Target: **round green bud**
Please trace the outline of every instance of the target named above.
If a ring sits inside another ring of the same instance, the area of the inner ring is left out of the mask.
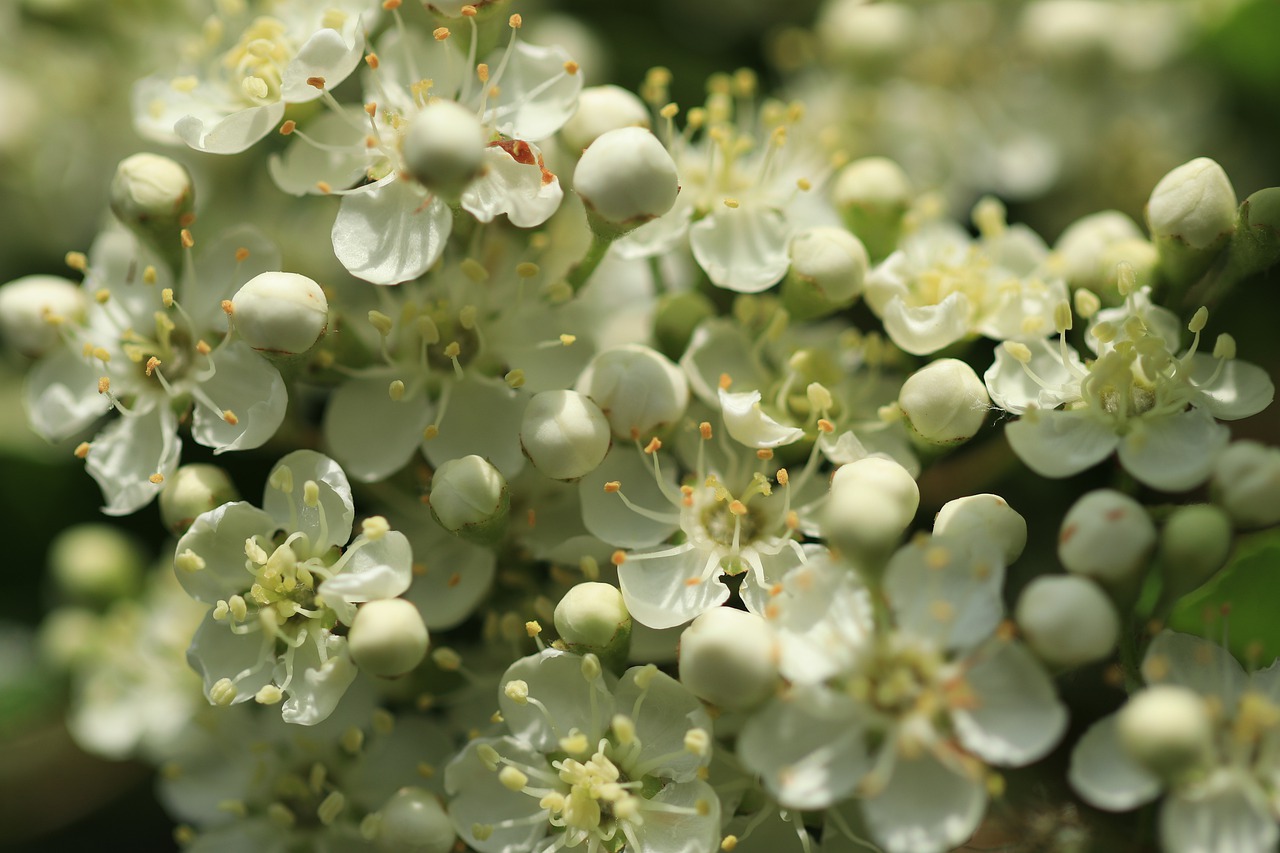
[[[581,654],[594,653],[606,662],[624,663],[630,647],[632,620],[619,589],[609,584],[597,582],[583,582],[571,587],[556,606],[553,617],[556,631],[571,651]]]
[[[456,835],[451,820],[435,795],[423,789],[415,787],[404,787],[391,796],[379,812],[378,828],[375,842],[379,850],[389,853],[450,853],[456,841]]]
[[[120,221],[140,236],[160,246],[177,246],[181,229],[194,210],[194,191],[191,176],[185,167],[172,159],[151,153],[141,153],[129,157],[119,163],[110,185],[109,205],[112,211]]]
[[[820,515],[821,532],[829,542],[858,562],[872,563],[887,557],[912,521],[919,506],[919,489],[911,475],[898,463],[879,457],[867,457],[837,468],[832,478],[829,498]]]
[[[781,288],[782,300],[793,318],[808,319],[825,315],[848,305],[860,294],[869,264],[868,252],[860,240],[842,227],[818,226],[802,231],[792,238],[789,248],[791,266]]]
[[[52,542],[48,558],[51,572],[60,589],[76,601],[99,605],[133,594],[140,586],[146,565],[147,557],[142,547],[133,537],[121,530],[105,524],[81,524],[63,531]]]
[[[974,436],[985,421],[990,402],[984,382],[969,365],[956,359],[947,358],[934,361],[909,376],[900,390],[898,404],[912,433],[926,443],[944,446],[961,444]]]
[[[190,464],[179,467],[175,473],[166,479],[158,500],[162,522],[168,530],[176,535],[184,533],[198,515],[239,498],[238,491],[227,473],[220,467],[208,464]]]
[[[1207,581],[1226,564],[1234,541],[1234,532],[1230,516],[1220,507],[1208,504],[1180,506],[1166,520],[1159,535],[1158,554],[1166,586],[1165,595],[1180,595],[1195,589]]]
[[[510,504],[510,494],[505,478],[491,463],[476,454],[444,462],[436,471],[432,479],[430,497],[430,508],[433,516],[442,527],[454,534],[477,544],[488,545],[499,541],[505,533]]]
[[[757,706],[773,695],[779,684],[779,645],[772,627],[759,615],[728,607],[715,607],[699,615],[681,634],[678,659],[680,680],[692,693],[708,703],[730,711],[747,710]]]
[[[487,140],[486,131],[474,112],[451,100],[437,100],[424,107],[413,116],[401,142],[405,170],[426,188],[452,196],[459,195],[465,187],[481,171]]]
[[[586,206],[593,231],[609,237],[618,236],[666,213],[674,206],[679,189],[676,165],[667,150],[652,132],[643,127],[624,127],[603,132],[583,153],[574,172],[574,188]]]
[[[979,494],[959,498],[948,502],[940,509],[934,520],[933,531],[934,535],[945,534],[955,537],[974,536],[996,544],[1001,548],[1005,564],[1012,564],[1023,552],[1027,539],[1027,525],[1025,519],[1000,496],[992,494]]]
[[[1280,523],[1280,448],[1266,446],[1254,441],[1242,440],[1231,443],[1217,458],[1211,480],[1211,492],[1215,501],[1226,510],[1237,527],[1245,529],[1267,527]]]
[[[1045,575],[1036,578],[1024,588],[1015,608],[1015,620],[1027,644],[1040,659],[1053,666],[1072,668],[1104,659],[1114,651],[1119,637],[1120,621],[1115,607],[1104,591],[1091,579],[1074,575]]]
[[[1117,491],[1104,489],[1087,493],[1072,506],[1064,518],[1059,534],[1058,555],[1064,567],[1070,572],[1091,577],[1107,585],[1124,584],[1145,567],[1156,543],[1156,529],[1145,509],[1135,500]]]
[[[263,272],[242,285],[232,299],[235,327],[240,336],[256,351],[292,356],[304,353],[312,347],[326,330],[328,322],[328,303],[322,288],[313,280],[303,275],[287,272]]]
[[[67,323],[77,323],[84,318],[86,301],[83,289],[75,283],[64,278],[48,275],[30,275],[9,282],[0,287],[0,330],[9,346],[30,357],[37,357],[59,345],[60,341],[58,326]]]
[[[1116,728],[1121,747],[1130,758],[1167,783],[1174,783],[1203,768],[1211,760],[1214,735],[1212,717],[1203,697],[1189,688],[1172,684],[1151,686],[1135,693],[1117,714]]]
[[[598,353],[580,376],[575,388],[596,403],[606,415],[614,436],[628,440],[649,435],[681,418],[689,402],[689,386],[683,371],[669,359],[651,348],[638,344],[629,344]]]
[[[362,670],[378,676],[395,677],[408,673],[424,659],[429,643],[428,631],[416,606],[404,598],[370,600],[360,606],[351,624],[347,639],[349,652],[354,663]]]
[[[560,480],[577,480],[594,470],[603,460],[611,445],[611,431],[609,421],[599,407],[583,394],[568,390],[548,390],[537,394],[529,400],[523,416],[520,437],[523,451],[537,469],[550,478]]]
[[[913,193],[909,180],[900,165],[884,157],[868,157],[849,163],[837,175],[833,189],[833,201],[843,217],[846,225],[862,241],[872,261],[879,261],[896,248],[904,216],[912,201]]]
[[[666,293],[658,300],[653,330],[654,340],[660,350],[670,358],[678,358],[684,353],[697,326],[716,313],[715,306],[707,296],[697,291],[683,291],[672,293]]]

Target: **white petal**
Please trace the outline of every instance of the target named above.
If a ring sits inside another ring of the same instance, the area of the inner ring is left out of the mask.
[[[486,766],[479,757],[478,750],[481,746],[491,747],[501,756],[523,766],[545,768],[548,774],[554,773],[543,755],[515,738],[494,738],[472,740],[445,769],[445,786],[450,794],[449,813],[460,839],[482,853],[512,853],[531,850],[536,841],[548,833],[547,821],[530,821],[526,819],[543,812],[537,798],[507,788],[499,781],[498,774]],[[483,841],[475,839],[472,826],[501,824],[508,821],[513,824],[505,827],[495,826],[492,834]],[[533,776],[530,784],[547,784],[545,779]]]
[[[285,107],[283,102],[236,110],[224,115],[186,114],[175,123],[174,130],[178,137],[193,149],[215,154],[233,154],[242,152],[270,133],[283,118]]]
[[[1214,381],[1209,381],[1218,369],[1219,361],[1199,352],[1194,358],[1192,370],[1192,380],[1205,399],[1200,402],[1218,419],[1234,420],[1254,415],[1268,407],[1274,399],[1275,391],[1274,384],[1265,370],[1257,365],[1233,359],[1226,362]]]
[[[350,538],[355,512],[349,481],[338,464],[322,454],[308,450],[298,450],[287,455],[277,462],[271,473],[287,465],[292,475],[292,490],[286,493],[270,485],[272,478],[270,474],[264,492],[263,507],[284,530],[304,532],[312,548],[311,555],[318,555],[334,545],[345,545]],[[319,504],[315,507],[306,506],[303,499],[306,481],[315,481],[319,488]]]
[[[899,628],[933,640],[947,649],[970,648],[991,636],[1003,618],[1004,611],[1001,590],[1004,577],[1003,555],[993,542],[941,535],[917,538],[893,555],[885,572],[884,587]]]
[[[1224,774],[1212,780],[1201,790],[1180,791],[1167,799],[1160,812],[1160,836],[1165,849],[1171,853],[1262,853],[1274,850],[1280,834],[1264,793],[1252,779]]]
[[[484,173],[468,185],[461,198],[461,206],[482,222],[486,223],[505,213],[513,225],[524,228],[536,227],[546,221],[559,207],[563,194],[558,178],[543,168],[541,155],[537,149],[516,139],[511,145],[524,159],[518,161],[513,154],[500,145],[491,145],[484,150]]]
[[[708,405],[716,408],[719,404],[718,390],[721,377],[727,376],[740,387],[757,388],[767,383],[759,370],[751,350],[751,346],[742,329],[736,322],[725,319],[711,319],[698,326],[679,362],[695,395]]]
[[[802,429],[784,426],[765,413],[761,407],[761,393],[757,390],[738,393],[730,393],[721,388],[718,393],[719,401],[726,428],[732,438],[749,447],[760,448],[773,448],[793,443],[806,435]]]
[[[274,660],[274,638],[264,638],[263,633],[233,634],[226,622],[214,621],[211,610],[195,633],[187,654],[188,662],[202,679],[205,697],[209,699],[211,687],[223,678],[230,679],[238,690],[233,701],[237,703],[251,700],[259,689],[272,681]]]
[[[345,638],[329,635],[327,631],[322,631],[328,659],[321,662],[315,641],[311,637],[295,653],[293,664],[293,679],[287,690],[288,697],[280,708],[284,722],[300,725],[316,725],[330,716],[359,672],[347,653]],[[276,683],[283,683],[283,664],[278,664],[276,670]]]
[[[281,98],[290,103],[307,102],[321,97],[322,91],[306,82],[317,77],[323,79],[325,89],[331,89],[343,81],[355,68],[362,57],[364,44],[363,35],[357,27],[354,32],[354,37],[350,42],[337,30],[323,27],[310,36],[283,70],[281,84]]]
[[[372,542],[362,535],[357,538],[331,569],[336,574],[319,585],[318,591],[328,606],[336,611],[340,620],[348,624],[355,613],[353,604],[380,599],[395,598],[408,589],[412,578],[412,552],[408,541],[402,532],[392,530]]]
[[[217,371],[212,377],[202,382],[199,389],[220,409],[216,413],[200,403],[194,407],[192,437],[200,444],[214,448],[216,453],[260,447],[274,435],[284,417],[288,400],[286,388],[278,370],[272,364],[242,341],[235,341],[218,349],[212,356],[212,363]],[[236,422],[232,424],[222,416],[222,411],[232,411]]]
[[[345,116],[332,112],[326,112],[306,123],[305,130],[309,137],[330,147],[319,148],[307,140],[296,138],[282,154],[272,154],[268,162],[269,173],[279,189],[295,196],[320,193],[319,181],[331,187],[342,189],[355,185],[364,174],[368,161],[368,154],[363,142],[368,132],[354,125],[350,119],[368,121],[362,110],[351,108]]]
[[[418,563],[425,571],[414,576],[405,597],[418,607],[425,624],[431,631],[444,630],[457,626],[471,615],[490,590],[496,570],[496,556],[493,550],[474,545],[445,533],[436,525],[424,519],[408,529],[414,553],[419,555]]]
[[[246,502],[241,501],[225,504],[199,515],[180,539],[174,553],[180,555],[189,550],[204,561],[204,568],[193,571],[175,565],[176,576],[185,591],[196,600],[212,605],[218,601],[246,591],[254,578],[245,569],[245,540],[259,535],[269,541],[278,528],[276,521],[266,512]]]
[[[535,142],[545,139],[558,131],[577,109],[577,97],[583,86],[583,74],[567,74],[564,66],[572,59],[560,46],[540,47],[519,40],[511,50],[505,71],[500,79],[490,82],[498,85],[499,93],[495,103],[491,101],[482,121],[494,124],[503,135]],[[497,68],[500,60],[495,59],[490,67]]]
[[[685,749],[685,735],[691,728],[699,728],[710,734],[712,730],[711,718],[700,701],[680,682],[660,671],[652,673],[648,687],[642,691],[635,679],[644,671],[645,667],[633,667],[622,676],[614,692],[617,712],[629,715],[635,724],[641,748],[634,764],[643,770],[636,775],[654,775],[679,782],[695,779],[699,768],[708,763],[708,757],[700,757]]]
[[[454,383],[447,411],[439,426],[439,435],[422,443],[423,452],[432,465],[437,467],[446,461],[473,454],[483,456],[509,480],[524,468],[525,460],[520,444],[519,431],[527,395],[513,390],[500,380],[487,380],[469,377]]]
[[[588,531],[609,545],[624,549],[650,547],[664,541],[679,528],[679,513],[668,494],[678,494],[672,466],[662,469],[666,491],[659,487],[649,458],[637,452],[629,445],[616,445],[596,469],[582,478],[576,485],[580,495],[583,521]],[[635,512],[622,499],[621,495],[604,493],[604,485],[612,481],[619,482],[628,501],[659,516],[653,517]]]
[[[614,700],[602,675],[589,682],[583,675],[583,658],[577,655],[548,649],[516,661],[506,670],[499,684],[499,702],[505,722],[516,737],[543,753],[560,750],[559,741],[573,730],[585,734],[591,744],[595,744],[614,714]],[[535,699],[544,707],[540,708],[531,703],[519,703],[506,695],[505,685],[517,680],[526,682],[529,699]]]
[[[687,545],[674,548],[662,546],[649,552],[633,553],[618,569],[619,582],[628,610],[637,621],[654,628],[669,628],[686,622],[703,612],[726,601],[730,593],[728,587],[717,581],[721,575],[718,556]],[[659,557],[639,559],[643,553],[656,553],[662,551],[672,552]]]
[[[1022,766],[1043,757],[1056,745],[1065,730],[1067,719],[1066,709],[1058,699],[1052,682],[1037,659],[1020,643],[996,640],[978,654],[977,661],[966,669],[965,679],[975,699],[975,707],[954,709],[952,716],[959,739],[967,749],[990,763],[1011,766]]]
[[[665,214],[644,224],[614,242],[614,253],[623,259],[634,260],[669,254],[684,242],[694,211],[691,193],[679,195],[673,208]]]
[[[1060,351],[1055,345],[1042,341],[1030,342],[1032,358],[1027,367],[1049,387],[1045,388],[1031,376],[1021,363],[1012,357],[1002,345],[995,348],[995,360],[983,377],[993,404],[1013,414],[1023,414],[1032,404],[1047,409],[1079,397],[1079,387],[1074,374],[1064,365]],[[1068,363],[1083,372],[1084,366],[1075,350],[1067,348]]]
[[[887,786],[878,796],[863,801],[863,815],[873,836],[888,853],[940,853],[957,847],[972,835],[985,811],[987,795],[982,780],[967,778],[954,772],[931,756],[927,755],[913,761],[899,756]]]
[[[802,809],[823,809],[850,794],[873,765],[865,743],[866,734],[861,710],[855,701],[842,693],[817,686],[798,688],[772,701],[749,718],[738,739],[737,752],[744,766],[761,775],[764,785],[784,806]]]
[[[351,274],[375,284],[394,284],[417,278],[437,261],[452,230],[452,212],[439,198],[425,196],[408,181],[399,180],[394,174],[343,197],[331,234],[335,256]]]
[[[697,262],[716,286],[740,293],[758,293],[768,289],[783,277],[790,265],[787,224],[779,212],[770,208],[753,207],[717,210],[693,225],[689,232],[690,246]]]
[[[69,349],[59,349],[36,362],[27,375],[24,390],[24,398],[31,426],[40,435],[50,441],[61,441],[83,431],[110,408],[109,398],[98,392],[98,382],[102,374],[100,369]]]
[[[432,408],[424,390],[407,395],[399,401],[391,400],[388,390],[390,382],[398,376],[389,374],[381,378],[355,378],[347,380],[331,394],[325,414],[323,428],[326,442],[351,478],[363,482],[375,482],[385,479],[406,465],[420,445],[424,428],[431,422]]]
[[[228,329],[228,318],[222,308],[222,300],[233,298],[237,290],[250,279],[263,272],[282,270],[281,249],[255,226],[244,224],[226,229],[210,240],[201,240],[198,244],[194,269],[188,267],[184,272],[179,293],[184,308],[191,317],[195,328],[221,336]],[[145,303],[142,307],[149,320],[154,309],[154,295],[144,295]],[[249,254],[241,260],[241,248]]]
[[[166,479],[178,468],[182,441],[178,438],[176,418],[165,403],[159,403],[147,413],[123,416],[106,427],[92,442],[86,461],[86,470],[99,483],[107,502],[101,511],[114,516],[129,514],[146,505],[159,493],[163,485],[150,479],[155,473]]]
[[[1159,795],[1161,788],[1159,780],[1129,758],[1118,737],[1115,714],[1093,724],[1078,741],[1072,753],[1068,777],[1072,786],[1085,801],[1096,807],[1112,811],[1127,811],[1151,801]]]
[[[1005,425],[1005,435],[1014,452],[1031,470],[1044,477],[1055,478],[1067,477],[1088,469],[1109,456],[1120,442],[1110,424],[1099,419],[1089,411],[1069,411],[1041,410]]]
[[[896,346],[913,355],[929,355],[963,338],[969,333],[970,301],[963,293],[954,292],[937,304],[910,306],[900,297],[894,297],[888,300],[881,314],[885,331]]]
[[[649,800],[642,800],[640,810],[644,822],[635,830],[639,848],[647,853],[704,853],[718,849],[720,839],[720,804],[714,789],[706,782],[695,780],[669,784],[665,786]],[[657,808],[666,805],[678,811]],[[699,808],[703,804],[710,808]]]
[[[1224,710],[1234,709],[1247,681],[1244,670],[1231,653],[1217,644],[1193,635],[1164,630],[1153,639],[1144,656],[1142,667],[1143,677],[1150,684],[1172,684],[1187,687],[1203,695],[1219,697]]]
[[[795,543],[785,540],[768,541],[769,551],[778,546],[777,553],[761,553],[758,547],[744,549],[743,557],[750,567],[744,575],[739,591],[739,595],[747,609],[759,616],[764,617],[776,587],[788,573],[805,562],[804,547],[792,547]]]
[[[1142,483],[1156,489],[1169,492],[1186,491],[1204,482],[1210,475],[1215,457],[1230,441],[1230,429],[1215,421],[1209,413],[1200,409],[1190,409],[1179,413],[1155,418],[1138,418],[1120,443],[1118,453],[1120,461],[1126,470]]]
[[[790,681],[807,684],[816,684],[842,672],[852,671],[867,648],[872,631],[872,607],[867,591],[847,567],[835,564],[825,557],[811,554],[806,564],[788,573],[782,581],[783,591],[775,597],[764,613],[778,635],[780,650],[780,672]]]

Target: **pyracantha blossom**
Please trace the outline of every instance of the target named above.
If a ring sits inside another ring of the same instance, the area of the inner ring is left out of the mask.
[[[973,215],[982,236],[975,242],[959,226],[939,221],[927,222],[901,240],[899,248],[870,272],[866,279],[864,299],[883,322],[886,334],[900,349],[915,355],[927,355],[976,334],[999,340],[1037,339],[1051,333],[1054,306],[1067,296],[1063,282],[1046,274],[1047,247],[1034,232],[1022,225],[1007,226],[1003,208],[990,198],[975,206]]]
[[[235,154],[263,138],[281,122],[287,105],[319,100],[358,66],[364,50],[364,35],[380,11],[368,0],[327,0],[322,5],[304,0],[275,0],[267,2],[215,4],[220,12],[206,19],[201,38],[193,39],[184,51],[184,66],[178,74],[156,74],[137,82],[132,95],[135,125],[143,136],[165,142],[182,141],[194,149],[217,154]]]
[[[357,673],[339,624],[350,626],[359,603],[397,597],[409,589],[413,559],[407,539],[377,516],[364,520],[362,533],[347,545],[355,513],[348,481],[338,464],[315,451],[299,450],[281,459],[270,472],[261,510],[245,502],[228,503],[199,516],[177,544],[174,563],[179,581],[192,597],[212,606],[193,638],[188,655],[192,666],[201,674],[206,697],[214,704],[225,705],[251,700],[271,705],[286,697],[281,711],[284,721],[312,726],[330,715]]]
[[[1006,426],[1006,435],[1014,451],[1033,470],[1045,477],[1067,477],[1084,470],[1117,452],[1122,466],[1143,484],[1166,491],[1182,491],[1198,485],[1210,475],[1215,456],[1229,441],[1230,431],[1214,419],[1234,420],[1250,416],[1266,408],[1274,397],[1274,386],[1263,369],[1235,359],[1235,342],[1229,335],[1220,335],[1210,356],[1199,352],[1200,334],[1207,322],[1208,311],[1200,308],[1187,327],[1194,335],[1191,347],[1179,356],[1179,320],[1170,312],[1151,303],[1147,287],[1126,294],[1125,306],[1096,313],[1085,336],[1096,357],[1086,362],[1065,341],[1072,324],[1071,309],[1064,300],[1054,314],[1060,338],[1056,347],[1046,339],[997,347],[994,363],[984,376],[993,404],[1022,418]]]
[[[564,849],[580,849],[587,853],[607,853],[622,848],[649,853],[712,853],[720,843],[719,801],[713,789],[698,776],[711,759],[711,718],[695,696],[653,665],[631,668],[618,680],[603,670],[595,656],[547,650],[515,662],[502,677],[499,702],[510,736],[472,740],[445,770],[445,786],[452,798],[448,807],[459,837],[483,853],[550,853]]]
[[[151,501],[178,466],[181,448],[178,423],[190,412],[192,438],[217,452],[256,448],[270,439],[283,419],[287,402],[286,388],[275,366],[228,330],[228,319],[221,306],[248,277],[279,266],[277,249],[252,229],[235,229],[209,244],[187,268],[180,283],[171,282],[170,272],[125,231],[109,230],[100,235],[84,264],[84,287],[88,304],[84,321],[59,324],[66,346],[47,355],[30,373],[25,397],[33,429],[49,440],[62,440],[82,432],[112,407],[120,415],[77,451],[104,492],[107,515],[128,515]]]
[[[460,207],[485,224],[504,214],[512,224],[526,229],[542,224],[557,210],[563,195],[557,176],[548,171],[534,142],[552,135],[573,113],[582,83],[577,67],[561,49],[536,47],[513,38],[506,50],[477,65],[474,44],[465,56],[451,35],[432,40],[413,30],[399,27],[388,32],[377,47],[377,66],[367,72],[367,112],[342,108],[316,122],[315,135],[294,131],[298,139],[284,157],[273,160],[271,173],[288,193],[341,193],[342,201],[331,233],[335,255],[350,273],[374,284],[394,284],[418,277],[439,260],[453,228],[454,209]]]
[[[756,79],[747,69],[732,75],[714,75],[709,81],[706,105],[688,111],[684,132],[675,133],[668,117],[656,124],[677,166],[681,187],[675,206],[666,214],[638,229],[617,243],[623,257],[646,257],[665,253],[687,242],[697,263],[716,286],[741,293],[759,293],[781,281],[790,266],[789,246],[794,232],[808,226],[839,224],[834,210],[821,198],[820,187],[832,174],[832,153],[820,144],[823,135],[806,120],[803,104],[766,100],[756,104]],[[645,85],[645,98],[657,106],[665,106],[669,72],[662,68],[651,73]]]
[[[1142,730],[1125,732],[1122,717],[1132,712],[1129,705],[1087,729],[1072,753],[1069,777],[1074,788],[1089,804],[1111,811],[1126,811],[1148,804],[1164,793],[1159,815],[1160,843],[1171,853],[1202,851],[1250,853],[1273,850],[1280,839],[1280,813],[1274,795],[1277,773],[1276,748],[1280,743],[1280,665],[1247,673],[1225,648],[1191,635],[1165,632],[1152,639],[1141,668],[1149,687],[1130,698],[1130,703],[1153,700],[1164,705],[1132,719]]]
[[[872,838],[890,853],[924,853],[953,849],[970,836],[983,816],[992,779],[988,764],[1020,766],[1044,756],[1064,733],[1067,713],[1054,694],[1052,681],[1031,653],[1001,628],[1003,563],[999,549],[980,539],[925,535],[900,549],[889,562],[881,586],[889,608],[873,620],[870,596],[847,566],[814,557],[785,576],[765,615],[777,629],[782,649],[780,669],[791,686],[747,722],[738,743],[738,755],[785,807],[822,810],[855,793]]]

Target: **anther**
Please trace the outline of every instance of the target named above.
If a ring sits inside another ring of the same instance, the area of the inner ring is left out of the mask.
[[[433,37],[438,41],[444,41],[451,35],[450,30],[446,27],[441,26],[433,30]]]
[[[226,315],[230,316],[234,314],[234,307],[231,299],[223,299],[220,304],[220,308]]]
[[[91,444],[88,442],[82,442],[77,445],[73,452],[76,458],[82,459],[86,458],[91,448]]]
[[[306,83],[310,86],[319,90],[324,90],[326,85],[326,79],[322,76],[313,76],[307,78]]]
[[[655,436],[650,441],[644,448],[644,454],[652,455],[662,448],[662,441]]]
[[[1224,333],[1217,337],[1213,351],[1213,357],[1217,359],[1233,360],[1236,356],[1237,348],[1234,338],[1229,334]]]
[[[67,266],[72,269],[81,272],[86,271],[88,264],[87,257],[84,253],[76,251],[68,251],[64,257],[64,261]]]
[[[560,343],[564,346],[569,346],[576,342],[576,336],[568,333],[559,335]]]
[[[222,419],[228,424],[232,426],[238,425],[238,416],[230,409],[222,411]]]
[[[719,388],[723,390],[729,390],[733,381],[728,373],[722,373],[719,378],[718,383]]]
[[[195,243],[193,236],[189,230],[183,227],[180,232],[180,241],[183,248],[189,249],[193,247]]]
[[[565,72],[571,76],[575,75],[579,72],[580,68],[579,64],[571,59],[563,63],[563,68]]]
[[[110,390],[110,379],[106,376],[101,376],[98,381],[97,387],[100,394],[108,394]]]
[[[610,562],[615,566],[621,566],[626,560],[626,553],[621,550],[616,550],[611,554]]]
[[[620,481],[610,481],[605,483],[603,488],[606,493],[616,493],[620,491],[621,487]]]
[[[304,482],[303,491],[303,500],[306,507],[315,508],[319,506],[320,497],[319,488],[317,482],[313,480],[308,480]]]
[[[833,433],[835,429],[834,423],[825,418],[822,418],[817,421],[817,426],[820,431],[827,434]]]
[[[1028,346],[1022,343],[1014,341],[1006,341],[1002,345],[1006,353],[1019,362],[1023,364],[1028,364],[1031,360],[1032,354]]]
[[[296,129],[297,125],[295,120],[290,119],[283,122],[280,127],[279,130],[280,135],[287,136],[293,134]]]
[[[525,630],[528,636],[531,638],[537,637],[543,630],[539,622],[535,620],[530,620],[525,623]]]
[[[525,383],[525,375],[523,370],[517,368],[511,370],[504,376],[504,380],[508,387],[515,389],[522,387]]]
[[[1208,308],[1202,305],[1195,313],[1188,324],[1188,330],[1197,334],[1203,330],[1207,323],[1208,317]]]
[[[520,29],[522,26],[522,17],[519,13],[510,15],[508,22],[510,28],[515,29]]]
[[[393,325],[391,318],[379,311],[375,310],[370,310],[367,315],[368,320],[382,336],[386,336],[390,334]]]
[[[712,437],[712,425],[708,422],[704,421],[699,424],[699,432],[702,440],[710,440]]]

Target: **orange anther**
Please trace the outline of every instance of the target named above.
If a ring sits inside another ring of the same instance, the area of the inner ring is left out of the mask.
[[[184,228],[180,232],[180,239],[182,247],[189,249],[194,246],[194,239],[190,231]]]
[[[164,475],[160,473],[154,473],[147,478],[153,484],[161,484],[164,480]]]
[[[733,380],[728,373],[722,373],[719,378],[718,384],[721,389],[728,390],[732,384]]]
[[[81,442],[73,451],[75,456],[80,459],[86,458],[91,448],[90,442]]]
[[[376,70],[379,66],[379,59],[375,53],[370,53],[365,56],[364,60],[369,67]]]
[[[775,475],[777,483],[782,486],[787,486],[789,482],[789,474],[786,468],[779,468]]]
[[[322,76],[313,76],[307,78],[306,83],[310,86],[319,90],[324,90],[326,83],[326,79]]]
[[[295,120],[290,119],[283,122],[279,129],[279,133],[286,136],[292,134],[296,129],[297,125]]]
[[[607,493],[615,493],[620,491],[621,487],[620,481],[609,481],[604,484],[604,491]]]
[[[223,299],[220,304],[222,310],[229,316],[234,314],[234,307],[232,301],[229,299]]]
[[[703,440],[710,440],[712,437],[712,427],[710,423],[704,421],[699,424],[699,429],[700,435]]]
[[[759,460],[769,460],[773,458],[774,454],[773,450],[769,448],[760,448],[755,452]]]
[[[830,433],[834,432],[835,428],[834,424],[830,421],[824,418],[818,420],[817,424],[818,428],[821,432],[830,434]]]
[[[250,257],[250,250],[244,247],[238,247],[235,253],[235,258],[237,262],[242,262],[246,260]]]
[[[649,454],[655,453],[662,448],[662,442],[655,436],[649,442],[644,449],[644,453]]]
[[[622,565],[626,560],[626,555],[624,551],[620,550],[616,550],[612,554],[610,558],[611,563],[616,566]]]

